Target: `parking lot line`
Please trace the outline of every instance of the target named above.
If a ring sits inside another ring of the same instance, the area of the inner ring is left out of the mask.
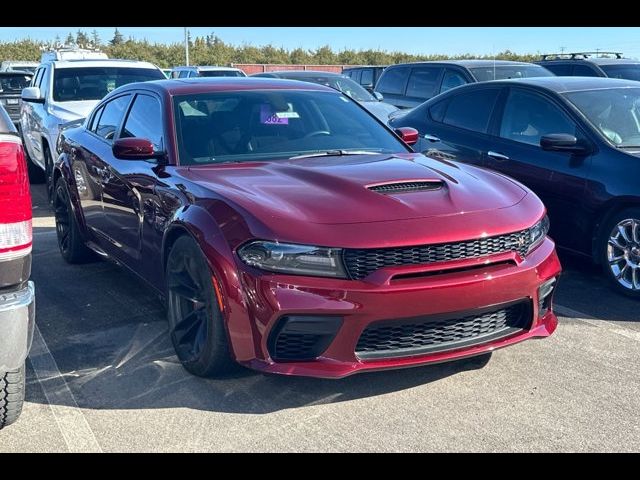
[[[595,326],[602,328],[606,328],[609,332],[617,334],[636,341],[640,342],[640,332],[634,330],[606,320],[601,320],[582,312],[566,307],[557,304],[554,308],[555,312],[560,316],[566,317],[586,323]]]
[[[80,452],[101,453],[102,450],[94,434],[59,369],[39,329],[36,324],[34,332],[33,344],[29,357],[32,367],[45,395],[58,427],[70,452]]]

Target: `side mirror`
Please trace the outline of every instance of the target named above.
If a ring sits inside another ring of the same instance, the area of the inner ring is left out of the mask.
[[[384,98],[382,94],[378,92],[374,91],[373,94],[378,101],[382,102]]]
[[[401,127],[394,130],[397,135],[408,145],[413,145],[417,143],[419,138],[419,132],[415,129],[411,127]]]
[[[23,101],[35,103],[44,103],[44,99],[41,94],[40,87],[27,87],[22,90],[21,97]]]
[[[120,138],[122,139],[115,140],[112,147],[113,154],[116,158],[126,160],[146,160],[159,157],[165,154],[156,152],[155,153],[153,144],[148,139],[140,138]]]
[[[548,151],[556,151],[580,154],[584,154],[590,151],[589,147],[578,141],[578,140],[574,135],[559,133],[557,134],[550,134],[542,136],[540,140],[540,145],[543,150]]]

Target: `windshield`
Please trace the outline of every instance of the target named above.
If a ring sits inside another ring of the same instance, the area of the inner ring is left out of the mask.
[[[8,75],[4,74],[0,74],[0,92],[7,91],[20,91],[24,88],[28,87],[31,80],[31,75],[19,74],[17,73]]]
[[[198,73],[200,77],[245,77],[241,72],[232,70],[202,70]]]
[[[53,99],[60,102],[90,100],[100,100],[107,94],[115,89],[128,83],[164,79],[166,78],[160,70],[151,68],[113,67],[84,67],[80,68],[63,68],[54,70],[53,91]]]
[[[605,72],[608,77],[615,78],[627,79],[631,80],[640,81],[640,64],[618,64],[614,65],[600,65],[600,68]]]
[[[237,91],[178,96],[174,98],[174,111],[176,118],[177,138],[181,165],[278,159],[334,150],[386,153],[408,152],[408,148],[369,114],[346,96],[332,92],[277,90],[263,91]]]
[[[640,88],[613,88],[615,89],[591,90],[565,93],[564,96],[580,110],[587,118],[602,134],[606,138],[618,147],[640,147]]]
[[[532,65],[489,65],[481,67],[471,67],[469,69],[478,82],[493,80],[497,80],[517,78],[542,77],[554,76],[554,74],[542,66],[530,64]]]
[[[291,76],[290,79],[304,81],[328,86],[337,90],[345,94],[359,102],[377,102],[378,100],[360,85],[348,77],[334,76],[312,76],[298,77]]]

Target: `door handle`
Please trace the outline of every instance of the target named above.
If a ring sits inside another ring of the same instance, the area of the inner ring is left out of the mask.
[[[510,160],[508,156],[505,155],[498,152],[490,151],[488,151],[487,154],[490,157],[500,162]]]
[[[431,142],[440,142],[440,138],[437,137],[429,134],[425,134],[424,137],[427,140]]]

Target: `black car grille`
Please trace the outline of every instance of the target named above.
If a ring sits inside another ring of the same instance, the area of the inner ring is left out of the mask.
[[[356,354],[363,359],[387,358],[422,354],[454,349],[487,342],[510,335],[516,332],[529,328],[532,318],[531,301],[523,301],[481,310],[474,313],[465,312],[400,320],[375,322],[368,326],[360,336],[356,349]]]
[[[389,266],[417,265],[479,257],[504,252],[515,251],[524,257],[529,249],[531,242],[528,230],[474,240],[451,243],[424,245],[407,247],[365,249],[345,249],[344,258],[346,269],[352,279],[361,279],[381,268]]]
[[[437,190],[443,187],[443,182],[438,180],[433,181],[423,181],[403,182],[399,182],[377,185],[368,187],[369,190],[384,194],[406,193],[411,192]]]

